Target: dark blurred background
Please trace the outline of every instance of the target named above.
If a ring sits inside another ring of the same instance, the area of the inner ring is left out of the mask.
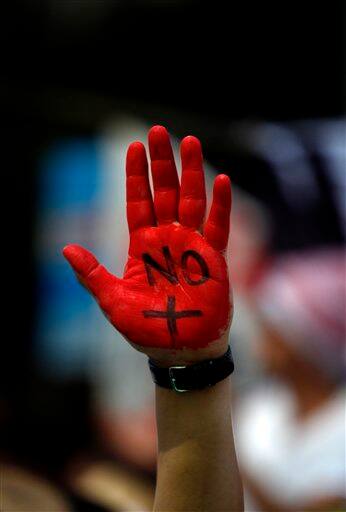
[[[3,202],[7,206],[3,223],[6,254],[4,273],[8,280],[4,299],[9,306],[3,334],[3,349],[11,353],[3,361],[4,390],[0,403],[1,448],[5,462],[51,480],[76,510],[120,510],[123,505],[110,505],[86,494],[71,482],[78,471],[70,466],[95,453],[95,460],[114,460],[126,474],[140,474],[150,488],[156,473],[149,463],[137,464],[127,455],[100,445],[100,426],[95,426],[93,402],[93,382],[86,369],[70,372],[67,378],[58,372],[43,371],[36,346],[40,331],[42,276],[40,264],[40,219],[49,209],[41,196],[47,191],[42,173],[52,169],[52,164],[73,140],[82,144],[81,157],[87,159],[91,145],[109,125],[126,126],[126,119],[136,119],[142,127],[163,123],[177,139],[190,133],[200,137],[211,172],[228,172],[236,188],[252,200],[269,219],[270,233],[265,240],[267,261],[290,252],[318,250],[322,248],[340,249],[343,243],[345,162],[342,147],[345,141],[344,108],[344,28],[345,2],[219,2],[127,0],[44,0],[40,1],[5,2],[1,9],[1,107],[4,130],[3,145]]]

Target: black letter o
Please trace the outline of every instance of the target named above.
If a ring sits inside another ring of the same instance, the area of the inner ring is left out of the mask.
[[[189,285],[199,285],[203,283],[208,280],[210,276],[208,267],[203,257],[193,250],[188,250],[183,253],[181,261],[182,269],[183,274],[184,278]],[[187,267],[187,261],[189,257],[195,258],[200,267],[202,276],[199,280],[195,281],[190,278],[187,272],[186,265]]]

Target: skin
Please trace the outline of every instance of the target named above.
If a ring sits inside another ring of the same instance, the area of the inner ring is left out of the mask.
[[[210,389],[181,394],[156,386],[156,410],[158,430],[158,466],[157,485],[155,497],[154,511],[243,511],[242,486],[239,475],[234,446],[231,421],[231,385],[229,377]]]
[[[155,126],[150,131],[148,137],[154,195],[149,184],[146,152],[142,143],[136,141],[128,147],[126,170],[127,217],[130,235],[129,257],[122,280],[110,274],[88,250],[76,245],[68,245],[63,252],[80,281],[95,298],[106,316],[134,348],[144,353],[163,366],[181,365],[221,356],[226,352],[233,307],[227,265],[224,255],[228,242],[231,202],[230,179],[225,175],[218,175],[214,182],[212,206],[204,224],[206,201],[201,145],[197,138],[190,136],[184,138],[181,144],[182,175],[180,185],[167,130],[160,126]],[[156,411],[159,449],[157,485],[154,511],[243,511],[242,490],[234,447],[231,419],[230,379],[226,378],[212,388],[179,394],[156,386]]]

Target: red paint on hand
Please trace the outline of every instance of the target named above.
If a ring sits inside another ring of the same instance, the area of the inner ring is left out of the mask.
[[[154,126],[149,133],[149,144],[154,193],[152,197],[148,176],[148,166],[145,149],[142,143],[135,142],[129,146],[126,163],[127,216],[130,234],[130,243],[128,260],[123,278],[119,279],[108,272],[90,252],[76,245],[70,245],[64,248],[64,255],[75,271],[79,279],[94,296],[112,324],[132,343],[146,347],[199,349],[220,338],[228,327],[231,315],[230,289],[226,262],[223,253],[227,245],[231,204],[230,178],[221,174],[215,179],[213,201],[208,219],[204,227],[204,234],[198,231],[203,224],[206,202],[201,145],[197,138],[188,136],[181,143],[182,172],[181,190],[167,130],[160,126]]]

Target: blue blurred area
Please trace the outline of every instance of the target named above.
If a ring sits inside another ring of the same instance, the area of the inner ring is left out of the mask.
[[[95,197],[99,189],[99,153],[97,143],[91,138],[77,138],[71,139],[61,140],[51,145],[42,156],[40,168],[38,188],[39,188],[38,208],[45,212],[47,210],[57,210],[66,209],[70,214],[78,209],[78,212],[85,210],[89,211],[95,201]]]
[[[62,374],[78,373],[83,367],[83,358],[90,339],[90,311],[92,299],[79,284],[61,253],[63,246],[70,241],[85,243],[91,235],[92,227],[98,210],[97,206],[101,180],[99,148],[97,142],[91,138],[77,138],[58,142],[51,145],[42,157],[38,178],[37,232],[36,257],[38,272],[36,285],[37,307],[38,316],[37,320],[36,353],[41,365],[50,372]]]

